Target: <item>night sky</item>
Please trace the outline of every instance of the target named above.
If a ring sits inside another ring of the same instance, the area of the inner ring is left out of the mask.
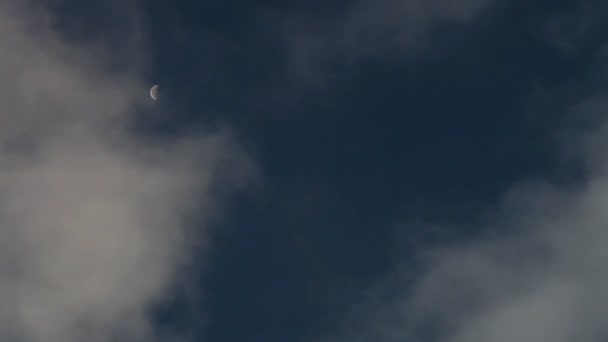
[[[599,0],[449,0],[167,1],[149,0],[133,1],[50,1],[53,25],[70,45],[96,41],[120,51],[122,59],[138,66],[143,85],[159,84],[160,101],[149,100],[144,89],[133,130],[153,141],[226,130],[247,163],[240,186],[223,192],[221,180],[210,187],[218,206],[196,207],[187,220],[192,240],[205,235],[173,278],[172,287],[147,309],[155,335],[160,341],[253,342],[439,341],[443,342],[562,341],[606,341],[608,337],[608,274],[604,241],[608,243],[608,204],[606,147],[608,4]],[[119,71],[123,65],[109,63],[104,70]],[[232,173],[239,163],[218,172]],[[138,53],[130,51],[135,39]]]

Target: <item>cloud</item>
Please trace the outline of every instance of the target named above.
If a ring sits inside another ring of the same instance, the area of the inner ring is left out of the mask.
[[[482,13],[496,4],[496,0],[461,0],[457,1],[441,0],[381,0],[379,1],[351,1],[337,13],[323,17],[317,16],[313,19],[306,17],[286,17],[283,22],[285,38],[291,60],[290,66],[294,74],[306,81],[317,83],[325,82],[332,69],[351,64],[364,57],[400,60],[414,56],[431,46],[433,33],[439,26],[449,24],[461,27],[467,27]]]
[[[132,125],[150,110],[149,87],[142,75],[141,59],[145,54],[141,48],[143,32],[134,30],[130,40],[108,42],[94,36],[69,36],[54,13],[42,6],[30,6],[27,13],[21,2],[4,0],[0,5],[0,83],[0,302],[0,340],[28,341],[150,341],[157,338],[150,320],[151,310],[170,293],[173,282],[195,249],[205,245],[206,220],[217,216],[223,192],[245,183],[250,164],[229,129],[203,135],[160,139],[135,134]]]
[[[597,44],[597,40],[601,40],[606,29],[605,19],[603,14],[608,7],[605,2],[594,0],[586,0],[570,5],[571,8],[564,9],[556,11],[545,17],[540,21],[536,28],[537,33],[542,40],[549,45],[554,47],[565,56],[575,56],[586,51],[585,50]]]
[[[376,288],[370,289],[366,301],[356,304],[342,327],[343,334],[328,341],[443,341],[449,342],[516,341],[528,342],[605,341],[608,335],[606,320],[608,312],[608,269],[605,264],[608,259],[608,161],[606,154],[608,131],[607,111],[608,79],[603,72],[603,83],[586,94],[567,106],[567,127],[573,122],[586,122],[564,136],[570,139],[562,142],[568,153],[576,151],[586,176],[572,185],[536,180],[518,184],[505,194],[501,203],[479,228],[476,236],[459,237],[458,242],[448,242],[442,246],[426,246],[420,256],[422,272],[414,271],[411,262],[389,275]],[[607,60],[605,55],[600,55],[598,70],[603,68]],[[579,93],[578,83],[572,87]]]

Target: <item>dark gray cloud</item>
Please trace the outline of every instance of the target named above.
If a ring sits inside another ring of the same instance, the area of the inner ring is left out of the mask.
[[[141,44],[145,32],[137,31],[119,47],[95,38],[71,40],[55,25],[57,17],[42,7],[20,7],[26,3],[4,0],[0,4],[0,85],[0,302],[0,339],[18,341],[150,341],[156,338],[149,316],[153,306],[164,299],[194,248],[205,245],[206,219],[215,216],[221,206],[215,190],[236,187],[249,175],[250,165],[229,130],[162,141],[137,136],[128,129],[133,122],[144,117],[152,104],[148,96],[148,87],[141,73],[145,52]],[[199,222],[194,224],[186,219],[196,211]]]

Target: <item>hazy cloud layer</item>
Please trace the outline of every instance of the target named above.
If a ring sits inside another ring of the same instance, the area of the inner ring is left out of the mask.
[[[0,4],[0,124],[0,306],[0,341],[150,341],[156,337],[149,321],[150,309],[167,294],[177,273],[195,246],[204,243],[204,219],[216,214],[219,203],[215,190],[239,184],[247,173],[245,158],[228,132],[161,141],[137,136],[128,130],[134,120],[144,118],[151,105],[147,92],[149,87],[140,75],[141,55],[133,49],[142,41],[126,42],[114,54],[107,50],[107,42],[92,41],[79,37],[68,44],[65,35],[59,34],[53,14],[33,4],[27,11],[19,7],[26,2],[3,0]],[[195,213],[199,222],[186,222]]]
[[[541,38],[549,44],[555,47],[558,51],[567,56],[574,56],[584,53],[600,39],[605,36],[607,26],[605,18],[605,14],[608,9],[608,4],[600,0],[585,0],[570,4],[569,8],[557,11],[546,17],[536,25],[536,30]]]
[[[378,1],[352,1],[345,8],[334,15],[310,18],[306,17],[297,18],[291,17],[286,18],[284,25],[285,40],[288,47],[294,73],[308,81],[316,83],[325,81],[329,69],[353,63],[362,57],[369,57],[398,60],[416,55],[430,45],[433,32],[439,25],[448,24],[458,27],[466,27],[479,15],[496,4],[498,0],[380,0]]]

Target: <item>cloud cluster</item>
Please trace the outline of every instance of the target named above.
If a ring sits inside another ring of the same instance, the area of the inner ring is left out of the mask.
[[[133,133],[133,123],[145,116],[150,104],[147,92],[149,88],[141,74],[139,54],[117,50],[112,55],[103,42],[66,42],[66,36],[54,24],[54,14],[41,6],[20,7],[27,2],[3,0],[0,4],[0,127],[0,303],[0,341],[150,341],[156,338],[150,319],[151,310],[163,299],[177,274],[199,242],[204,243],[205,221],[220,207],[216,191],[239,184],[246,177],[248,164],[235,139],[225,130],[204,135],[159,140]],[[134,61],[112,60],[113,56],[128,56]]]

